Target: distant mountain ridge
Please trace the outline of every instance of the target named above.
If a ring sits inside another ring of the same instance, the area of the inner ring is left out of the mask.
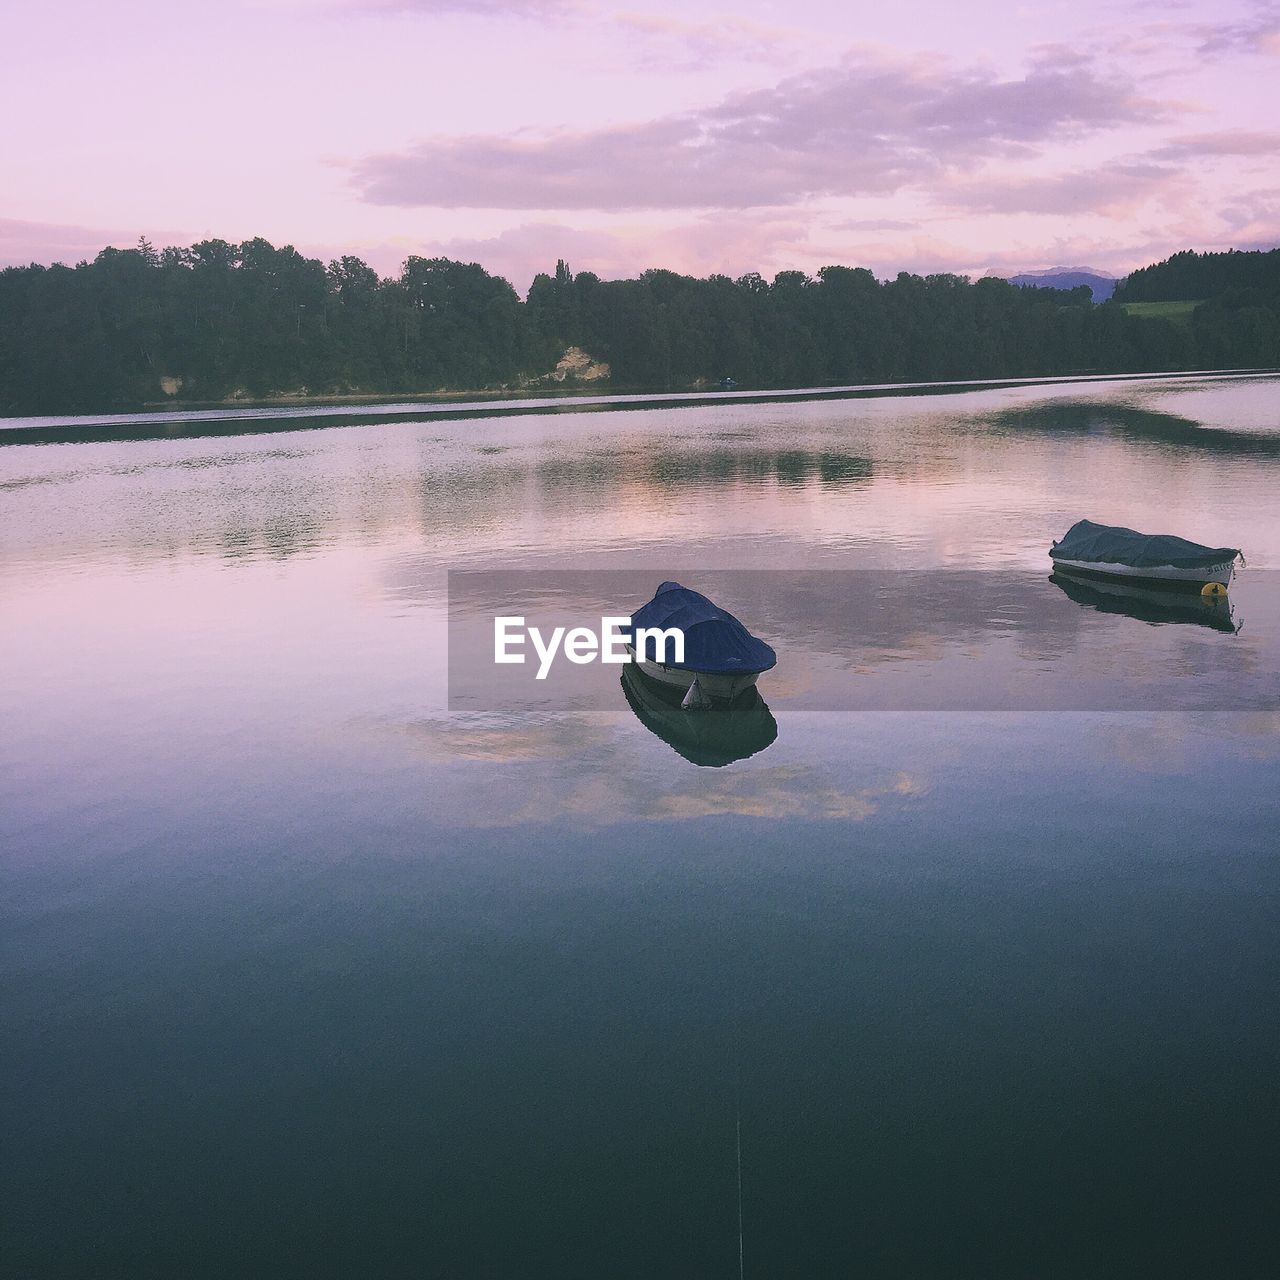
[[[1043,270],[1025,272],[1005,277],[1010,283],[1021,286],[1061,289],[1073,289],[1082,286],[1090,288],[1095,303],[1105,302],[1111,297],[1118,283],[1117,278],[1087,267],[1056,267]]]

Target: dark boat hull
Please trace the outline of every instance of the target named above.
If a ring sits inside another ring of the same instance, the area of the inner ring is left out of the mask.
[[[1136,568],[1121,565],[1074,561],[1053,557],[1055,570],[1078,577],[1180,593],[1200,593],[1209,584],[1216,584],[1224,588],[1230,583],[1234,568],[1234,562],[1190,569],[1154,567]]]

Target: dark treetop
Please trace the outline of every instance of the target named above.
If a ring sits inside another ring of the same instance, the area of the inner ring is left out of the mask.
[[[547,373],[570,344],[609,364],[613,388],[685,388],[733,377],[743,388],[1280,365],[1280,328],[1275,254],[1184,255],[1132,275],[1116,296],[1126,302],[1151,297],[1149,281],[1170,275],[1187,258],[1207,282],[1178,298],[1206,298],[1187,323],[1126,313],[1117,303],[1092,306],[1088,289],[1020,288],[1000,279],[903,273],[884,283],[864,269],[830,265],[811,277],[801,272],[699,279],[653,269],[632,280],[605,281],[558,263],[554,275],[539,274],[523,302],[509,283],[474,264],[410,256],[397,278],[382,279],[363,261],[348,255],[327,264],[257,238],[237,245],[213,239],[185,248],[104,249],[92,262],[0,270],[0,415],[129,407],[165,399],[204,401],[287,392],[393,394],[522,386]]]

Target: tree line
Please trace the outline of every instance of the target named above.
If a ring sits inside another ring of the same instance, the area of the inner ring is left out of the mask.
[[[1280,248],[1266,251],[1229,251],[1217,253],[1180,252],[1161,262],[1135,271],[1117,288],[1116,297],[1121,303],[1197,302],[1190,316],[1191,335],[1200,367],[1270,367],[1280,364]]]
[[[1264,251],[1229,251],[1200,253],[1190,250],[1182,251],[1161,262],[1136,270],[1118,284],[1115,295],[1120,302],[1137,302],[1206,300],[1234,291],[1248,291],[1261,301],[1275,303],[1280,296],[1280,248]]]
[[[398,276],[384,279],[356,256],[323,262],[256,238],[237,244],[215,239],[159,251],[144,240],[131,250],[105,249],[91,262],[0,270],[0,413],[15,414],[132,407],[170,397],[184,403],[289,392],[390,394],[521,387],[543,378],[570,344],[609,364],[613,388],[683,389],[731,378],[744,388],[1280,365],[1280,312],[1275,291],[1234,284],[1251,269],[1233,260],[1221,279],[1233,282],[1197,307],[1191,324],[1128,313],[1118,301],[1094,307],[1088,291],[1017,287],[1001,279],[903,273],[885,282],[860,267],[827,266],[812,276],[797,271],[697,278],[651,269],[636,279],[608,281],[558,262],[555,272],[538,275],[523,301],[509,283],[478,266],[440,258],[409,257]],[[1151,290],[1186,254],[1130,276],[1134,290]],[[1209,255],[1191,255],[1198,270]]]

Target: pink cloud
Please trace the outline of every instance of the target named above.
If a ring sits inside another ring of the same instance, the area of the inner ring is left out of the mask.
[[[320,7],[337,11],[376,14],[416,14],[424,16],[440,16],[452,14],[472,14],[494,18],[513,17],[541,18],[562,16],[576,11],[580,6],[572,0],[321,0]]]
[[[792,33],[759,24],[735,15],[720,15],[707,20],[688,20],[662,15],[623,11],[611,15],[610,20],[631,39],[631,52],[639,56],[646,66],[670,71],[673,67],[681,70],[698,69],[723,61],[774,63],[785,57]]]
[[[142,227],[124,230],[6,218],[0,218],[0,266],[60,262],[72,265],[82,260],[94,258],[101,249],[108,246],[130,248],[144,235],[159,246],[168,243],[185,242],[187,238],[182,234],[162,233]]]
[[[1183,135],[1175,137],[1152,154],[1160,158],[1189,158],[1207,156],[1261,156],[1273,158],[1280,154],[1280,131],[1225,130],[1216,132]]]
[[[981,179],[950,186],[939,196],[942,203],[974,212],[1003,214],[1018,213],[1065,215],[1130,213],[1152,197],[1182,184],[1184,180],[1176,170],[1143,163],[1131,163],[1047,176],[1008,176],[984,175]]]
[[[900,231],[916,230],[919,226],[919,222],[885,218],[871,218],[867,219],[852,219],[836,223],[831,226],[830,230],[845,230],[859,232]]]
[[[557,259],[564,258],[576,270],[589,270],[605,279],[633,277],[654,266],[689,274],[705,275],[719,273],[735,276],[751,270],[775,270],[790,265],[788,256],[806,243],[810,231],[806,222],[772,215],[747,213],[728,217],[704,218],[658,230],[642,228],[583,228],[554,223],[525,223],[489,237],[445,239],[414,250],[426,256],[442,256],[481,263],[487,270],[506,277],[523,293],[538,271],[552,271]]]

